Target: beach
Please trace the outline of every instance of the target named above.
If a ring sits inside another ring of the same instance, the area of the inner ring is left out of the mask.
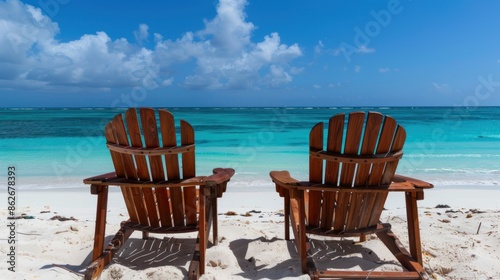
[[[500,270],[497,265],[500,259],[499,239],[500,206],[497,202],[500,190],[494,186],[475,189],[470,186],[456,187],[437,187],[426,192],[424,201],[419,201],[419,211],[424,261],[424,266],[431,279],[500,279]],[[16,194],[18,213],[33,216],[28,219],[6,220],[7,212],[5,208],[0,211],[4,224],[15,220],[15,235],[17,240],[16,265],[15,272],[8,271],[9,263],[2,261],[0,269],[12,279],[81,279],[81,274],[89,263],[93,244],[96,199],[83,184],[81,188],[34,190],[21,190]],[[247,190],[230,187],[219,201],[219,245],[208,247],[206,272],[201,279],[310,279],[300,271],[298,256],[292,241],[284,241],[283,203],[272,187]],[[134,233],[111,264],[104,271],[100,279],[184,279],[194,245],[195,235],[179,235],[157,236],[144,242],[139,234]],[[313,240],[316,265],[350,269],[387,270],[399,269],[392,256],[377,239],[369,237],[365,243],[354,243],[350,240],[344,240],[339,244]],[[381,220],[392,224],[393,230],[406,245],[406,223],[404,201],[401,193],[389,197]],[[120,192],[114,190],[110,191],[106,237],[111,238],[118,229],[119,223],[126,218],[126,212]],[[330,255],[324,246],[340,246],[337,255]],[[7,239],[2,239],[1,254],[5,257],[8,253]],[[6,192],[1,192],[0,201],[7,201]],[[8,236],[7,227],[3,226],[2,237]],[[225,215],[234,211],[236,215]]]

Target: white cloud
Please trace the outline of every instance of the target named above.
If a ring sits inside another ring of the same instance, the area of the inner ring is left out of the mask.
[[[297,74],[304,70],[290,66],[292,60],[302,55],[302,51],[297,44],[287,45],[282,42],[278,33],[272,33],[264,37],[261,41],[253,42],[251,37],[255,27],[252,23],[247,21],[244,9],[247,4],[247,0],[220,0],[217,6],[217,14],[213,19],[205,21],[204,29],[197,31],[187,31],[178,39],[166,39],[158,32],[153,34],[154,48],[142,47],[142,42],[147,41],[150,35],[148,24],[141,24],[133,33],[137,43],[130,43],[125,38],[112,39],[103,31],[92,34],[83,34],[77,41],[61,42],[55,39],[60,27],[39,9],[16,0],[6,1],[0,1],[0,70],[0,89],[31,88],[50,90],[92,88],[106,90],[110,88],[139,86],[145,77],[154,77],[158,86],[171,86],[174,80],[174,64],[186,64],[187,72],[180,76],[176,76],[176,81],[187,88],[226,89],[276,87],[289,83],[293,80],[292,74]]]
[[[324,46],[324,45],[321,40],[320,40],[316,46],[314,48],[314,52],[317,54],[321,54],[323,52]]]
[[[439,84],[435,82],[432,84],[435,90],[440,93],[451,93],[452,91],[452,89],[450,85],[446,83]]]
[[[341,47],[336,48],[332,49],[326,48],[325,47],[322,41],[320,40],[316,46],[314,47],[314,51],[316,55],[329,54],[334,56],[338,56],[340,55],[345,53],[343,52],[346,52],[345,48]],[[359,53],[358,49],[355,51]]]
[[[356,52],[365,54],[370,53],[376,52],[375,51],[375,49],[371,48],[369,48],[365,45],[361,45],[356,51]]]
[[[228,54],[238,54],[246,45],[250,43],[250,36],[255,26],[250,22],[245,22],[246,15],[243,10],[247,3],[246,0],[220,0],[217,6],[217,15],[213,20],[205,22],[205,29],[199,32],[199,35],[206,36],[210,43],[218,52],[222,52]]]
[[[303,54],[297,43],[290,46],[282,44],[278,33],[273,33],[264,37],[263,41],[255,43],[250,42],[250,35],[254,28],[253,24],[244,21],[246,17],[243,11],[246,1],[231,1],[225,0],[220,2],[217,8],[218,15],[212,20],[205,22],[206,28],[196,33],[187,33],[178,41],[163,40],[157,41],[156,54],[163,58],[158,61],[163,61],[166,66],[191,59],[196,61],[196,68],[193,74],[187,76],[183,82],[184,86],[195,89],[256,89],[262,86],[275,87],[291,82],[293,79],[290,73],[297,73],[297,69],[289,66],[289,62]]]
[[[141,42],[145,40],[149,37],[149,31],[148,33],[149,27],[147,24],[140,24],[139,26],[139,30],[135,31],[134,30],[134,35],[135,39],[139,42]]]
[[[290,73],[294,75],[296,75],[302,73],[303,73],[304,69],[303,67],[300,68],[296,67],[291,67],[290,69]]]
[[[379,67],[378,72],[383,73],[389,72],[390,70],[390,69],[386,67],[384,68],[380,68]]]
[[[322,87],[322,86],[318,84],[314,84],[313,87],[313,88],[317,89],[321,89]]]
[[[361,70],[361,66],[357,65],[355,65],[354,68],[354,72],[359,73]]]

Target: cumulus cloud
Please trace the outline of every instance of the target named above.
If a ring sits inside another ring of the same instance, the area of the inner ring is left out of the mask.
[[[184,87],[196,89],[257,89],[261,87],[276,87],[293,81],[292,72],[297,73],[297,68],[289,67],[289,62],[303,54],[297,43],[290,46],[282,43],[278,33],[273,33],[264,37],[262,41],[255,43],[250,41],[251,33],[255,28],[253,24],[245,21],[246,16],[243,10],[247,2],[243,0],[234,1],[230,0],[221,0],[217,7],[217,15],[213,20],[205,22],[206,28],[196,33],[188,32],[178,41],[162,40],[157,41],[157,53],[165,64],[175,63],[192,59],[196,60],[196,68],[193,74],[187,76],[183,82]]]
[[[291,82],[294,75],[302,71],[290,65],[292,60],[302,55],[302,51],[297,44],[287,45],[282,42],[278,33],[269,34],[256,43],[251,40],[255,26],[247,20],[244,10],[247,4],[247,0],[220,0],[216,8],[216,15],[213,19],[205,21],[205,26],[202,30],[185,32],[179,39],[165,39],[160,32],[153,33],[154,47],[150,48],[143,47],[142,42],[147,41],[150,35],[149,25],[141,24],[133,33],[137,43],[132,43],[123,38],[113,39],[104,31],[99,31],[94,34],[84,34],[77,40],[66,42],[60,42],[55,38],[60,31],[58,24],[54,22],[38,8],[16,0],[0,1],[0,70],[0,88],[7,89],[32,88],[49,90],[93,88],[105,90],[111,88],[130,87],[139,85],[144,78],[153,79],[158,87],[172,86],[175,81],[185,87],[195,89],[243,89],[267,87],[277,87]],[[172,69],[178,64],[184,64],[188,70],[181,76],[174,76]]]
[[[384,68],[380,68],[379,67],[378,72],[383,73],[389,72],[390,70],[390,69],[386,67]]]
[[[3,69],[8,69],[9,76],[0,74],[0,87],[6,89],[27,89],[31,88],[41,90],[73,90],[85,88],[90,88],[106,90],[112,87],[126,87],[135,86],[145,77],[140,74],[149,71],[157,72],[158,66],[153,60],[152,51],[131,44],[124,39],[113,40],[104,32],[98,32],[94,34],[84,34],[77,40],[66,42],[60,42],[54,38],[59,32],[59,25],[55,23],[38,8],[23,3],[17,0],[0,1],[0,59]]]

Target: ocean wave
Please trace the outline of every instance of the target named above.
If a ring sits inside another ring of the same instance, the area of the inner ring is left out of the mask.
[[[498,186],[500,189],[500,179],[482,179],[478,178],[474,179],[464,179],[456,180],[448,178],[434,178],[430,177],[426,178],[418,177],[418,178],[431,183],[436,187],[443,186]],[[72,184],[25,184],[18,187],[18,191],[27,190],[45,190],[70,189],[72,190],[81,189],[87,192],[88,186],[82,184],[78,185]],[[228,185],[228,189],[235,188],[239,189],[246,188],[250,190],[253,188],[267,188],[274,189],[275,185],[270,179],[268,180],[240,181],[232,180]],[[112,191],[119,191],[119,188],[111,188]]]
[[[445,167],[441,168],[422,168],[418,170],[424,173],[445,173],[450,174],[448,173],[455,174],[475,174],[479,175],[483,174],[491,174],[495,175],[496,174],[500,175],[500,170],[492,169],[480,169],[450,168]]]
[[[500,154],[406,154],[405,153],[404,158],[500,158]]]

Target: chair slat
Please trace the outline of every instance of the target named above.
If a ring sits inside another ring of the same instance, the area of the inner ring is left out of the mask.
[[[315,226],[319,226],[320,224],[322,193],[321,191],[310,191],[308,197],[308,204],[309,206],[307,220],[308,218],[309,225]],[[320,159],[310,157],[309,162],[309,182],[321,183],[323,175],[323,161]],[[309,135],[310,139],[310,149],[314,149],[319,150],[323,149],[323,123],[319,123],[314,126]]]
[[[154,109],[148,108],[141,108],[140,112],[143,132],[146,148],[160,148],[157,125],[156,120]],[[161,156],[149,156],[149,162],[152,180],[155,181],[165,180],[162,160]]]
[[[403,148],[405,140],[406,140],[406,133],[404,129],[400,126],[398,126],[396,132],[391,149],[391,151],[401,150]],[[391,182],[394,176],[398,163],[398,161],[393,161],[395,162],[390,162],[386,164],[386,166],[382,180],[381,184],[389,183]]]
[[[403,148],[404,142],[406,138],[406,133],[404,129],[400,126],[395,125],[395,129],[396,131],[389,151],[401,150]],[[382,193],[378,195],[377,193],[375,206],[370,221],[371,224],[376,223],[380,218],[380,214],[377,216],[373,214],[377,213],[381,213],[388,195]],[[384,184],[386,182],[391,182],[394,176],[395,171],[398,164],[398,160],[393,162],[390,162],[386,164],[384,172],[381,179],[381,184]],[[391,122],[397,123],[391,117]]]
[[[132,143],[132,146],[137,147],[148,147],[148,143],[142,144],[141,131],[137,115],[137,111],[134,109],[129,109],[125,114],[129,131],[129,135]],[[147,211],[147,215],[149,219],[149,225],[154,227],[158,227],[159,223],[154,194],[153,190],[150,188],[140,188],[141,193],[142,191],[144,203],[146,207]],[[147,161],[147,157],[139,155],[135,155],[137,170],[140,179],[148,181],[152,179],[152,175],[149,171]],[[141,119],[144,120],[144,117],[141,116]]]
[[[133,200],[133,196],[129,188],[122,188],[122,193],[125,203],[128,212],[132,221],[138,222],[139,220],[138,216],[135,209]],[[117,176],[124,177],[126,176],[125,168],[122,162],[122,159],[120,154],[111,150],[110,152],[113,164],[115,168],[115,172]],[[113,130],[113,123],[111,122],[106,125],[104,133],[107,143],[117,143],[116,137]]]
[[[327,139],[327,151],[329,152],[340,153],[342,148],[342,144],[344,129],[344,122],[345,114],[340,114],[330,118]],[[325,229],[331,229],[332,227],[337,195],[335,192],[326,192],[324,195],[324,201],[321,227]],[[325,174],[325,184],[329,184],[338,186],[338,180],[340,165],[340,163],[336,162],[326,161]]]
[[[177,145],[176,134],[174,119],[173,115],[169,112],[165,110],[159,110],[160,123],[160,127],[162,136],[162,141],[163,147],[174,147]],[[165,155],[166,166],[167,172],[167,180],[176,180],[180,179],[178,156],[176,153],[175,155]]]
[[[144,201],[143,194],[141,190],[137,188],[132,188],[130,192],[134,203],[133,203],[138,220],[139,223],[145,224],[149,224],[146,207]],[[121,113],[113,118],[112,123],[113,129],[116,136],[117,141],[118,142],[114,144],[126,145],[130,145],[128,139],[127,133],[123,119]],[[121,154],[122,161],[126,172],[126,178],[138,179],[137,173],[132,155]]]
[[[110,153],[115,170],[116,175],[122,177],[126,177],[126,173],[124,165],[123,165],[121,156],[118,152],[110,151]],[[114,134],[113,127],[113,126],[111,122],[106,125],[104,132],[106,140],[109,143],[116,143],[117,141]]]
[[[366,124],[365,129],[361,151],[360,155],[374,155],[376,147],[380,133],[381,125],[382,127],[383,116],[379,113],[369,113]],[[355,186],[361,186],[366,185],[368,181],[368,177],[371,169],[371,165],[370,164],[366,165],[359,165],[358,168],[356,182],[354,182]]]
[[[393,142],[396,130],[398,126],[396,122],[392,117],[386,116],[384,122],[381,133],[376,153],[383,153],[390,152]],[[375,202],[373,208],[371,212],[371,216],[369,221],[369,225],[375,224],[379,221],[381,213],[383,209],[388,193],[378,193],[375,198]],[[370,177],[369,181],[371,185],[378,185],[382,183],[383,176],[386,164],[374,164],[372,168],[372,173]]]
[[[185,199],[185,208],[186,224],[189,225],[196,224],[198,208],[197,207],[197,197],[200,195],[197,195],[196,187],[184,187]],[[187,178],[196,176],[195,165],[195,154],[193,149],[193,151],[182,154],[183,178]],[[192,126],[188,123],[181,120],[181,145],[189,145],[194,144],[194,130]]]
[[[392,117],[386,116],[380,135],[376,153],[386,153],[390,151],[391,146],[393,142],[394,135],[397,125],[396,121]],[[383,172],[385,168],[385,164],[373,164],[371,175],[368,182],[369,185],[377,185],[381,184]]]
[[[143,147],[141,135],[141,131],[139,127],[137,115],[136,110],[133,108],[126,111],[125,116],[127,122],[128,132],[130,138],[131,146],[136,147]],[[137,169],[137,174],[139,179],[144,180],[151,180],[149,173],[147,164],[146,157],[141,155],[135,155],[134,158],[136,163]]]
[[[175,124],[173,115],[168,111],[161,109],[159,111],[160,127],[163,147],[173,147],[177,145],[176,136]],[[160,216],[163,226],[171,227],[173,225],[172,220],[172,206],[170,202],[171,191],[166,188],[157,188],[158,195]],[[165,155],[165,159],[167,175],[167,180],[176,180],[180,179],[179,173],[178,154],[173,155]]]
[[[112,122],[112,126],[113,132],[115,136],[115,140],[114,144],[126,145],[127,147],[129,144],[127,134],[123,120],[122,115],[118,115],[113,118]],[[136,171],[134,162],[132,156],[130,155],[121,154],[121,160],[123,167],[125,171],[125,177],[130,178],[137,179],[138,177]]]
[[[361,137],[365,120],[365,114],[362,112],[355,112],[349,114],[348,124],[344,144],[344,154],[353,154],[357,155],[360,147]],[[338,193],[337,206],[335,210],[334,221],[334,230],[344,230],[347,220],[349,207],[351,200],[352,194],[346,193]],[[347,186],[352,186],[355,178],[356,164],[343,163],[340,178],[340,185]]]
[[[351,209],[346,229],[350,230],[359,228],[368,227],[368,223],[370,218],[370,212],[375,202],[376,195],[373,193],[366,193],[362,194],[357,194],[353,196],[354,200],[351,204]],[[361,149],[360,155],[373,155],[375,152],[379,137],[382,124],[384,117],[379,113],[369,113],[366,122],[365,131],[363,137],[363,143]],[[372,164],[359,164],[358,167],[356,180],[353,184],[357,187],[367,186]]]
[[[137,114],[136,110],[133,108],[126,111],[125,115],[126,123],[127,121],[128,134],[130,138],[131,146],[136,147],[143,147],[141,136],[141,132],[138,121]],[[158,226],[157,217],[156,212],[154,207],[154,199],[152,191],[148,188],[149,189],[139,189],[131,191],[143,197],[143,202],[145,205],[146,211],[145,215],[147,216],[149,221],[148,225]],[[144,180],[150,180],[150,176],[147,164],[146,157],[141,155],[135,155],[134,157],[136,165],[136,169],[139,179]]]

